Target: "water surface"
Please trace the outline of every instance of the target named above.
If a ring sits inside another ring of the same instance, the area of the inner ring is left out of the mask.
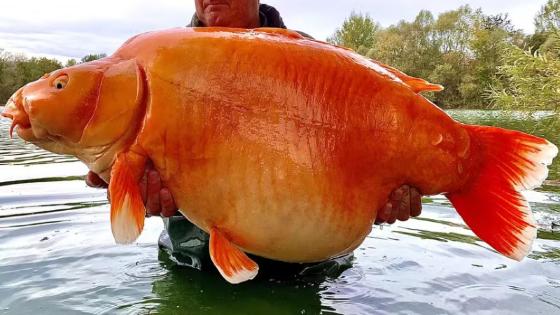
[[[236,286],[229,285],[215,272],[202,272],[175,265],[164,252],[158,250],[157,239],[162,227],[161,218],[149,218],[144,231],[135,245],[119,246],[114,244],[109,226],[109,210],[104,191],[86,187],[82,177],[87,171],[83,165],[72,158],[55,155],[38,149],[17,139],[9,140],[7,136],[8,120],[0,120],[0,314],[322,314],[560,314],[560,202],[558,161],[554,164],[550,179],[544,189],[527,194],[540,229],[531,255],[519,263],[500,256],[475,237],[442,196],[425,198],[422,217],[388,226],[374,227],[370,235],[355,252],[351,267],[337,276],[316,276],[298,277],[272,269],[259,275],[256,280]],[[465,122],[505,126],[543,135],[558,144],[558,129],[551,128],[549,113],[505,115],[499,112],[453,111],[452,115]]]

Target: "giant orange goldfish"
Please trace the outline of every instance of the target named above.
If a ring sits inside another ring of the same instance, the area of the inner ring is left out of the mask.
[[[16,91],[2,114],[12,119],[20,137],[50,151],[75,155],[110,184],[112,230],[117,243],[132,243],[142,231],[145,214],[138,183],[147,162],[152,161],[185,217],[210,234],[210,256],[216,267],[229,282],[236,283],[253,278],[259,270],[245,252],[284,262],[317,262],[355,250],[369,233],[377,211],[387,202],[390,192],[405,183],[416,187],[425,195],[444,193],[474,233],[504,255],[520,261],[528,252],[537,232],[529,206],[519,191],[537,187],[547,176],[547,166],[557,154],[557,148],[546,140],[516,131],[458,123],[418,93],[424,91],[438,91],[441,87],[413,77],[345,49],[305,38],[290,31],[267,29],[248,30],[211,28],[197,29],[181,28],[142,34],[130,39],[112,55],[104,59],[54,71]]]

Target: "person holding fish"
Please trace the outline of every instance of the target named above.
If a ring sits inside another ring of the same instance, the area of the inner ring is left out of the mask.
[[[239,27],[179,28],[143,33],[128,40],[111,56],[54,71],[20,88],[9,99],[1,114],[13,121],[9,132],[48,151],[76,156],[104,181],[109,183],[111,232],[118,245],[135,243],[144,228],[145,217],[150,214],[170,215],[179,210],[189,221],[173,216],[165,221],[167,232],[159,241],[177,259],[184,252],[188,265],[206,270],[208,258],[227,282],[235,284],[255,279],[262,264],[256,256],[295,265],[275,265],[274,272],[295,268],[314,271],[340,269],[335,261],[347,257],[369,236],[375,221],[406,219],[420,207],[419,194],[403,184],[409,183],[424,195],[445,195],[474,234],[503,256],[519,261],[528,255],[539,230],[523,192],[541,186],[548,176],[548,170],[559,149],[546,139],[513,130],[459,123],[420,93],[443,90],[442,86],[406,74],[397,69],[350,51],[283,28],[279,14],[273,26],[272,9],[262,9],[258,1],[218,2],[198,1],[194,26],[222,25]],[[93,186],[97,177],[90,173],[88,180]],[[245,29],[261,25],[278,27]]]
[[[183,216],[177,213],[178,209],[170,192],[161,181],[160,176],[151,163],[147,165],[140,184],[143,200],[147,211],[146,216],[162,216],[164,220],[165,230],[160,237],[159,245],[169,250],[171,255],[179,262],[196,268],[201,269],[203,263],[208,261],[208,234],[190,222]],[[265,4],[261,4],[259,0],[195,0],[196,11],[188,27],[212,27],[255,28],[262,27],[287,29],[278,11],[273,7]],[[421,214],[421,195],[416,188],[405,185],[393,191],[384,208],[378,212],[375,224],[385,223],[392,224],[397,220],[404,221]],[[92,187],[107,187],[106,183],[96,174],[90,171],[86,179],[87,184]],[[297,32],[308,38],[313,38],[304,32]],[[304,271],[316,269],[307,267]]]

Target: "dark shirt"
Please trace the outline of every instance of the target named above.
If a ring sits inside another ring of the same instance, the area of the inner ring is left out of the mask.
[[[267,27],[280,28],[287,29],[281,17],[279,12],[273,7],[265,4],[260,4],[259,9],[260,23],[260,27]],[[204,27],[205,25],[200,21],[196,13],[193,16],[189,25],[186,26],[190,27]]]
[[[265,4],[259,4],[260,27],[280,28],[285,29],[287,28],[282,19],[279,12],[273,7],[269,5]],[[187,27],[205,27],[205,25],[203,24],[195,13]],[[312,39],[310,35],[300,31],[296,31],[303,36]]]

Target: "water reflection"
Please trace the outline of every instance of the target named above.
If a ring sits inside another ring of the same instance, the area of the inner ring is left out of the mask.
[[[198,314],[393,314],[401,312],[412,314],[449,314],[482,312],[523,314],[532,309],[548,315],[560,311],[558,300],[554,296],[560,296],[558,261],[559,242],[551,232],[540,235],[535,245],[535,252],[522,263],[513,262],[496,254],[483,245],[446,236],[459,234],[469,239],[470,232],[464,228],[451,209],[437,205],[425,207],[425,216],[430,220],[415,220],[389,227],[375,227],[372,233],[355,253],[351,268],[331,276],[298,276],[284,269],[276,271],[274,265],[262,265],[262,273],[253,281],[236,286],[226,283],[217,272],[211,270],[202,272],[179,266],[172,262],[164,251],[159,251],[154,241],[161,230],[161,221],[156,218],[147,220],[145,230],[136,246],[115,246],[110,233],[107,204],[74,210],[0,219],[0,280],[0,306],[9,314],[23,314],[46,309],[49,313]],[[438,236],[433,238],[418,238],[431,233]],[[28,312],[21,312],[22,305]]]
[[[553,247],[543,246],[544,251],[534,251],[528,256],[531,258],[537,260],[549,260],[553,262],[560,262],[560,249]]]
[[[429,231],[417,229],[406,229],[415,232],[399,231],[394,232],[396,233],[418,237],[417,238],[434,240],[444,242],[451,241],[456,242],[460,242],[475,245],[481,240],[478,237],[456,233],[450,232],[443,232]]]
[[[144,311],[155,310],[163,314],[266,314],[318,314],[325,310],[335,315],[334,310],[329,308],[322,309],[321,298],[321,279],[316,279],[315,281],[294,279],[290,280],[279,280],[271,277],[261,276],[253,282],[237,285],[231,285],[224,281],[217,272],[202,272],[188,268],[178,266],[172,262],[164,251],[160,251],[159,259],[163,268],[167,270],[166,276],[154,281],[152,285],[152,291],[157,298],[158,303],[150,305],[142,304],[141,306]],[[138,305],[127,305],[124,307],[138,310]],[[151,297],[147,301],[153,301]]]
[[[9,135],[10,122],[2,117],[0,120],[0,165],[26,165],[43,164],[62,163],[76,161],[75,157],[58,155],[47,151],[42,150],[30,143],[25,142],[14,134],[14,138],[10,139]]]

